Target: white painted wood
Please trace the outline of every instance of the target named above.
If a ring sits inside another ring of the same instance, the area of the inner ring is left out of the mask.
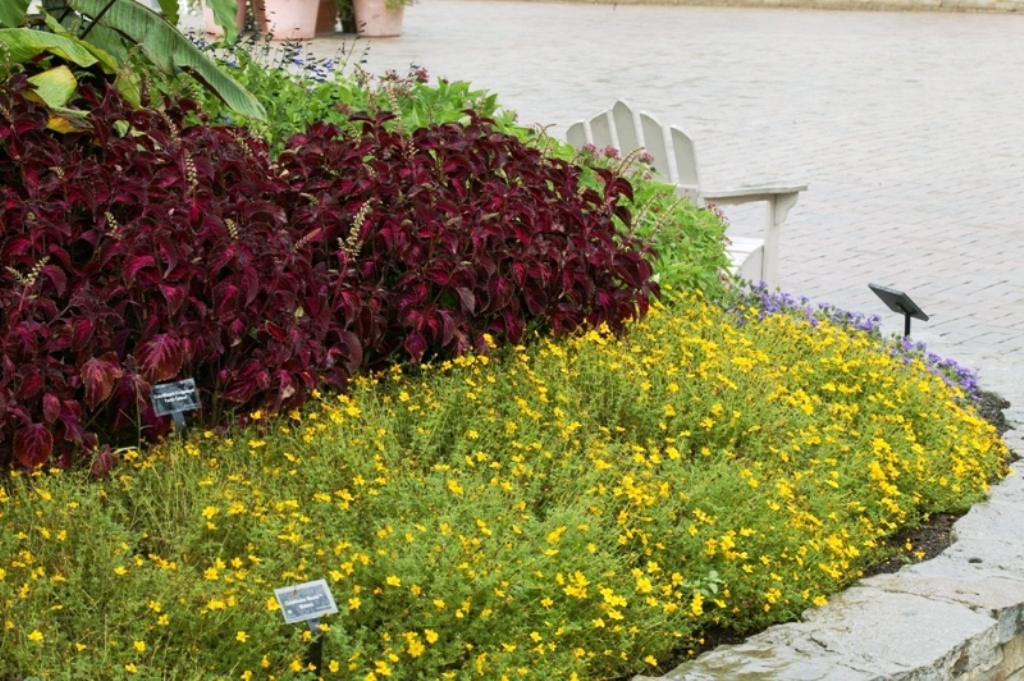
[[[574,124],[569,127],[566,133],[566,138],[569,144],[574,148],[578,150],[586,144],[588,143],[586,130],[582,121]]]
[[[621,100],[611,109],[591,119],[588,126],[582,122],[571,125],[567,133],[567,141],[577,149],[589,142],[600,149],[609,145],[616,146],[624,156],[642,146],[653,158],[653,167],[663,179],[677,186],[677,193],[686,196],[702,207],[708,202],[724,205],[764,201],[767,205],[764,235],[760,238],[727,235],[727,251],[734,272],[741,278],[774,286],[778,279],[778,257],[781,225],[807,185],[756,185],[713,191],[701,188],[695,145],[691,138],[675,125],[666,131],[654,118],[641,111],[638,116],[627,103]]]
[[[640,120],[645,147],[648,153],[653,156],[652,164],[662,177],[672,178],[670,163],[670,157],[665,140],[664,131],[659,123],[645,113],[640,113]]]
[[[610,146],[617,147],[616,141],[612,132],[612,122],[606,112],[590,120],[590,128],[592,143],[600,150]]]
[[[686,186],[699,187],[699,175],[697,167],[697,159],[695,146],[691,138],[685,132],[673,125],[670,129],[671,146],[674,152],[677,173],[675,177],[677,184]]]
[[[626,155],[643,146],[643,144],[637,135],[637,130],[633,112],[624,102],[620,101],[612,107],[611,114],[618,140],[618,147],[622,154]]]

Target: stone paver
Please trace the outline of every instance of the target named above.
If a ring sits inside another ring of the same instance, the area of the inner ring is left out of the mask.
[[[1014,419],[1024,412],[1024,300],[1024,18],[1018,14],[898,13],[662,6],[567,4],[473,0],[428,0],[407,9],[404,37],[357,42],[355,54],[368,47],[364,68],[375,73],[421,65],[433,75],[463,80],[493,91],[527,123],[548,124],[559,137],[571,123],[608,107],[620,96],[666,123],[678,124],[696,138],[706,185],[716,187],[772,179],[806,181],[810,185],[784,227],[781,249],[781,288],[853,310],[883,313],[886,331],[899,331],[903,324],[866,288],[869,281],[904,290],[933,318],[930,323],[914,322],[914,337],[980,371],[984,384],[1011,399]],[[760,207],[728,211],[738,231],[757,231]],[[314,51],[326,55],[353,44],[350,37],[316,40]]]

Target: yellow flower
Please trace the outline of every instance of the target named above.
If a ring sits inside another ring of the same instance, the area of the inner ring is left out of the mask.
[[[44,639],[44,635],[37,629],[31,632],[28,636],[28,640],[35,642],[42,642]]]
[[[424,653],[425,647],[420,640],[411,638],[408,642],[408,651],[410,656],[414,658],[418,657]]]
[[[703,605],[704,599],[703,595],[699,593],[695,593],[692,598],[691,605],[691,612],[694,617],[702,616],[703,612]]]
[[[426,640],[431,644],[435,643],[439,638],[437,632],[430,629],[425,629],[424,633]]]
[[[209,520],[211,519],[219,513],[219,509],[214,506],[207,506],[202,512],[203,517]]]
[[[353,611],[359,609],[361,605],[361,600],[357,597],[353,597],[348,600],[348,606],[350,611]]]
[[[340,665],[337,661],[332,659],[329,663],[328,666],[329,671],[333,673],[337,673],[340,669]]]
[[[114,573],[120,576],[127,574],[127,572],[126,568],[122,566],[119,566],[113,569]]]
[[[401,585],[401,580],[398,576],[391,575],[386,578],[386,584],[397,587]]]
[[[241,675],[240,678],[244,681],[250,681],[252,677],[253,673],[249,670],[245,670]]]
[[[243,643],[247,642],[248,634],[244,631],[238,631],[236,635],[236,640]]]
[[[124,669],[128,672],[133,674],[137,672],[137,668],[136,667],[133,663],[129,663],[124,666]]]
[[[133,646],[138,652],[143,652],[146,650],[146,646],[145,642],[140,640],[134,641]]]

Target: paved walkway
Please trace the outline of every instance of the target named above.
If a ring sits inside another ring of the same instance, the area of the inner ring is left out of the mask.
[[[427,0],[406,9],[404,37],[359,42],[369,50],[364,67],[375,73],[421,64],[432,74],[490,89],[526,123],[543,123],[560,137],[570,123],[608,107],[620,96],[667,123],[679,124],[697,140],[706,185],[720,186],[774,179],[805,181],[810,185],[783,229],[780,285],[786,291],[854,310],[883,313],[886,331],[900,331],[903,321],[887,311],[866,285],[870,281],[906,291],[933,319],[914,323],[914,335],[937,351],[981,370],[983,383],[1015,402],[1010,416],[1024,425],[1024,16],[1006,14],[892,13],[661,6],[566,4],[488,0]],[[744,209],[728,213],[738,228],[761,217]],[[316,40],[317,53],[335,53],[343,39]]]

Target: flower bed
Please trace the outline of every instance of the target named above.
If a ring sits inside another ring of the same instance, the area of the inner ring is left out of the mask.
[[[111,668],[142,676],[301,678],[305,645],[301,628],[283,625],[271,597],[274,586],[327,577],[342,612],[327,620],[324,676],[343,678],[606,678],[649,670],[695,643],[709,625],[745,629],[791,617],[847,584],[882,553],[878,540],[927,513],[963,507],[978,499],[1003,469],[1004,447],[993,431],[918,359],[905,363],[871,336],[833,324],[747,310],[740,326],[732,314],[697,299],[657,308],[622,339],[597,331],[411,369],[396,366],[381,377],[358,379],[348,395],[323,396],[315,405],[276,421],[257,413],[255,426],[223,440],[211,435],[126,456],[130,464],[102,483],[89,483],[83,473],[19,476],[1,499],[0,601],[9,604],[0,652],[12,672],[99,674]]]

